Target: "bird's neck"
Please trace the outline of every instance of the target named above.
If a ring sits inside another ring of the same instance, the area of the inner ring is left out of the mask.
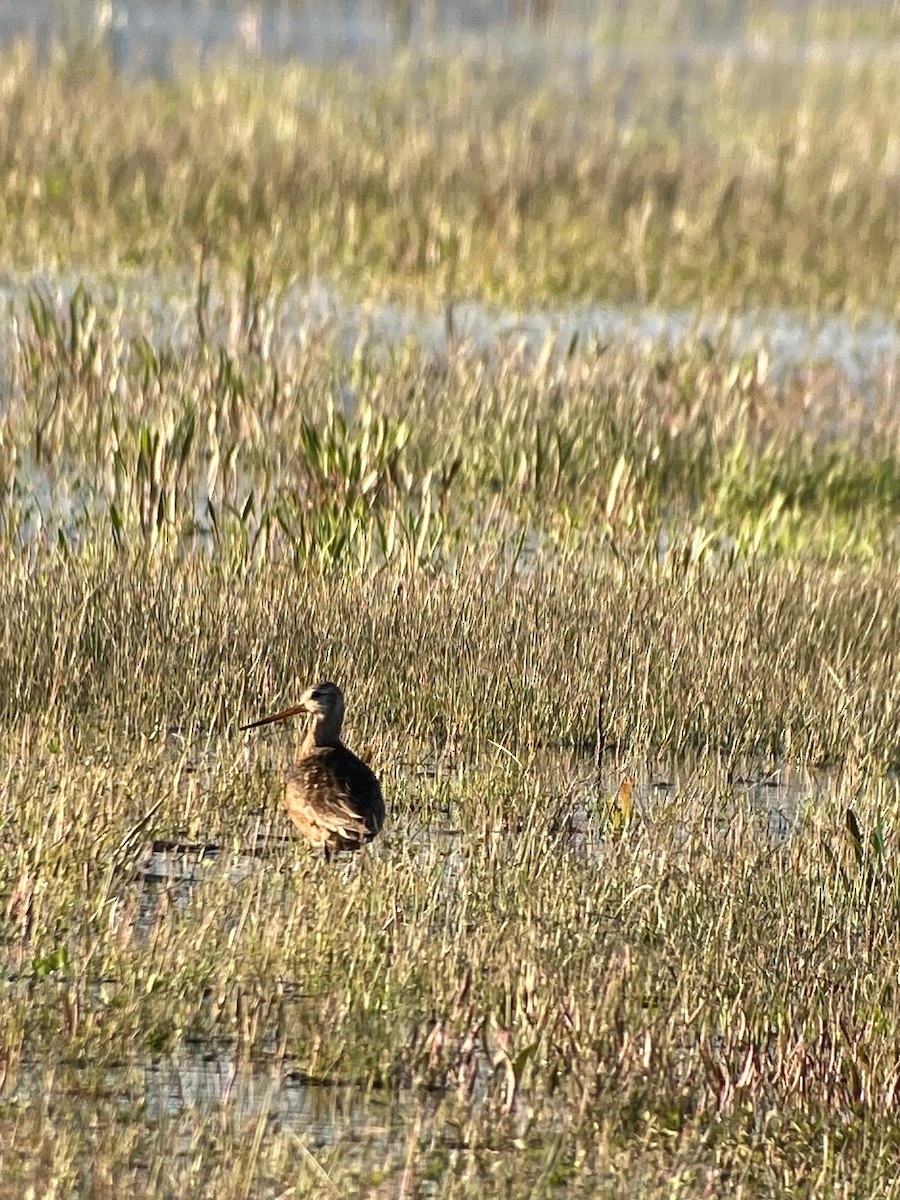
[[[305,750],[320,747],[335,745],[340,741],[341,721],[333,717],[318,716],[313,722],[307,732],[303,748]]]

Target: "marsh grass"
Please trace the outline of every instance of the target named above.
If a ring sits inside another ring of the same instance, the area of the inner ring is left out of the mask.
[[[518,767],[504,754],[442,776],[379,762],[391,797],[392,821],[384,841],[342,874],[276,838],[267,857],[244,859],[242,832],[254,811],[270,814],[281,804],[273,775],[248,771],[246,748],[219,737],[207,774],[188,801],[170,752],[144,739],[114,756],[75,752],[35,732],[24,768],[8,802],[4,875],[8,1004],[3,1005],[7,1112],[5,1180],[84,1178],[87,1154],[97,1155],[101,1196],[168,1163],[170,1194],[182,1194],[192,1167],[212,1195],[234,1164],[258,1189],[291,1172],[312,1191],[321,1169],[338,1191],[433,1177],[446,1194],[473,1194],[498,1178],[514,1189],[566,1187],[587,1196],[598,1186],[662,1188],[672,1172],[725,1185],[740,1161],[757,1176],[760,1195],[815,1168],[863,1192],[896,1159],[890,1132],[897,1080],[893,950],[883,931],[895,920],[898,897],[892,867],[867,875],[855,839],[845,836],[839,776],[801,796],[788,839],[773,845],[765,814],[721,768],[687,770],[615,840],[573,839],[557,818],[593,791],[591,761],[561,757]],[[143,881],[139,846],[115,856],[122,830],[159,798],[156,831],[199,830],[220,843],[221,855],[198,868],[189,887]],[[133,1074],[146,1061],[175,1073],[194,1047],[211,1046],[227,1059],[232,1092],[199,1109],[177,1096],[153,1113]],[[279,1109],[276,1096],[295,1079],[335,1097],[351,1083],[368,1120],[356,1134],[335,1117],[327,1145],[300,1150],[307,1122]],[[898,802],[894,785],[872,784],[856,791],[857,826],[893,826]],[[237,1104],[243,1081],[257,1071],[272,1082],[250,1111]],[[453,827],[424,840],[409,836],[438,807]],[[36,1094],[27,1087],[37,1046],[48,1066]],[[844,1148],[830,1163],[819,1148],[825,1132]],[[63,1108],[69,1116],[53,1136],[50,1114]],[[385,1117],[374,1129],[370,1106],[380,1104]]]
[[[725,1186],[737,1170],[754,1172],[760,1195],[816,1169],[863,1195],[897,1162],[890,1131],[897,1081],[892,940],[898,902],[892,850],[897,788],[880,775],[894,748],[893,590],[887,577],[771,563],[747,572],[579,558],[517,572],[514,562],[469,560],[448,571],[300,571],[276,559],[253,569],[139,545],[130,553],[94,543],[76,555],[49,548],[4,575],[2,653],[7,750],[0,887],[4,901],[5,1177],[20,1184],[81,1178],[96,1158],[95,1195],[165,1176],[172,1196],[201,1181],[208,1194],[244,1195],[290,1175],[311,1195],[329,1181],[339,1194],[434,1179],[446,1195],[473,1195],[490,1184],[589,1195],[599,1186],[660,1190],[675,1170],[692,1186]],[[338,674],[351,700],[350,742],[371,756],[389,797],[391,820],[383,839],[345,870],[328,866],[285,838],[279,778],[293,737],[237,735],[237,723],[321,674]],[[233,1088],[263,1070],[273,1086],[249,1113],[226,1096],[202,1105],[176,1098],[154,1116],[123,1082],[148,1061],[169,1069],[204,1045],[228,1055]],[[768,810],[739,781],[747,765],[785,755],[840,759],[845,767],[792,797],[787,838],[774,841]],[[365,1111],[382,1096],[388,1117],[354,1132],[336,1118],[323,1146],[309,1140],[304,1118],[279,1112],[275,1096],[294,1077],[329,1096],[351,1085]],[[158,839],[219,848],[159,880],[145,874],[150,844]],[[630,822],[603,838],[602,808],[625,771],[638,776],[639,801]],[[598,792],[592,741],[598,688],[606,690],[606,757]],[[48,1067],[36,1094],[27,1087],[38,1051]],[[675,787],[656,792],[643,782],[660,766]],[[820,1149],[824,1135],[843,1146],[840,1159]],[[701,750],[697,768],[665,768]],[[59,1133],[48,1114],[66,1110]]]
[[[60,305],[47,288],[11,308],[0,419],[0,948],[0,1197],[36,1194],[523,1196],[622,1194],[891,1195],[898,1175],[897,732],[897,393],[888,369],[873,392],[857,396],[832,369],[776,379],[763,352],[735,359],[724,342],[689,341],[680,349],[583,346],[478,353],[451,338],[446,355],[360,344],[348,355],[326,331],[287,338],[278,317],[281,282],[256,241],[260,229],[299,264],[381,271],[386,289],[432,286],[575,293],[601,260],[579,248],[578,211],[608,213],[613,241],[641,197],[655,237],[652,163],[674,162],[670,214],[692,214],[662,259],[639,259],[677,292],[679,257],[721,198],[720,237],[736,240],[734,295],[761,294],[761,204],[788,294],[811,278],[836,297],[808,247],[848,257],[842,297],[882,296],[895,268],[887,179],[871,156],[854,190],[873,228],[842,208],[841,172],[856,152],[846,129],[882,136],[892,83],[875,68],[837,135],[824,125],[785,176],[724,184],[723,161],[614,135],[576,153],[550,96],[522,161],[517,101],[465,139],[444,135],[481,97],[463,68],[375,83],[320,75],[136,85],[72,71],[38,75],[25,56],[7,61],[6,96],[27,137],[7,141],[6,216],[18,222],[20,254],[100,254],[110,263],[184,255],[208,226],[190,336],[149,339],[84,287]],[[332,675],[348,696],[348,738],[381,775],[390,813],[384,835],[351,863],[324,864],[289,835],[281,774],[301,731],[240,734],[237,726]],[[771,137],[744,125],[735,94],[707,117],[744,152]],[[573,231],[573,258],[538,243],[538,211]],[[516,250],[501,288],[489,239]]]
[[[340,562],[359,567],[451,563],[477,535],[483,545],[520,545],[520,554],[611,547],[632,561],[656,537],[691,559],[810,551],[816,558],[876,560],[893,554],[900,492],[896,462],[898,427],[890,374],[876,395],[857,396],[831,372],[771,381],[765,351],[733,359],[725,342],[691,341],[679,350],[591,347],[532,355],[513,348],[487,359],[459,346],[444,360],[410,345],[390,351],[362,343],[349,358],[323,333],[297,341],[286,338],[274,320],[263,330],[268,350],[261,357],[242,319],[243,298],[220,304],[220,322],[237,330],[228,341],[154,346],[127,326],[120,312],[78,288],[63,307],[38,290],[17,315],[1,459],[5,475],[2,513],[8,544],[28,554],[50,539],[74,548],[105,532],[122,549],[137,535],[144,546],[211,548],[235,564],[287,557],[325,569]]]
[[[0,145],[0,249],[20,267],[182,268],[205,250],[241,272],[251,259],[260,280],[327,275],[353,293],[398,295],[433,307],[460,296],[517,305],[582,298],[680,305],[782,304],[823,311],[874,305],[894,312],[898,288],[896,144],[897,74],[889,49],[859,62],[780,63],[726,57],[697,62],[685,79],[676,61],[661,57],[646,72],[601,56],[573,82],[570,72],[548,76],[538,92],[524,69],[461,59],[453,63],[395,62],[389,74],[370,75],[353,69],[222,70],[166,84],[122,80],[94,64],[39,71],[26,50],[4,56],[0,79],[13,136]]]
[[[297,344],[267,333],[265,354],[242,332],[227,349],[199,327],[194,341],[153,346],[82,289],[62,308],[37,292],[17,314],[3,427],[5,569],[0,579],[0,697],[6,765],[2,785],[2,1178],[7,1189],[89,1186],[93,1196],[152,1186],[166,1194],[250,1195],[294,1181],[300,1194],[420,1194],[665,1192],[674,1174],[690,1189],[740,1186],[759,1196],[818,1177],[863,1196],[896,1174],[896,957],[890,935],[900,904],[895,858],[898,683],[893,406],[888,392],[854,401],[838,380],[770,379],[764,354],[733,360],[724,347],[697,341],[675,354],[631,349],[545,354],[359,350],[348,359],[322,336]],[[349,700],[349,739],[381,775],[391,818],[382,838],[351,864],[325,865],[289,836],[280,779],[300,731],[243,735],[236,728],[325,674],[339,678]],[[756,784],[786,767],[800,782],[778,791]],[[159,1101],[147,1071],[183,1080]]]
[[[625,750],[676,755],[701,750],[734,756],[790,754],[802,761],[896,763],[896,607],[891,570],[882,577],[780,567],[716,575],[711,569],[608,564],[575,573],[569,564],[543,568],[522,579],[509,568],[473,561],[457,574],[395,576],[385,572],[366,580],[299,574],[289,565],[233,574],[200,561],[133,564],[114,558],[105,565],[66,562],[8,575],[4,586],[3,707],[6,719],[50,721],[79,748],[79,713],[94,713],[89,728],[112,739],[173,729],[190,743],[285,699],[310,676],[339,672],[364,716],[363,741],[374,735],[369,721],[435,749],[461,739],[477,754],[492,740],[519,756],[540,745],[588,750],[594,741],[596,698],[604,690],[610,714],[607,737]]]

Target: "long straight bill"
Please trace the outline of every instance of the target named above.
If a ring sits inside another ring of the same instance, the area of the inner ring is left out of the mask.
[[[250,723],[240,726],[239,729],[243,731],[285,720],[303,713],[307,710],[301,705],[297,705]]]

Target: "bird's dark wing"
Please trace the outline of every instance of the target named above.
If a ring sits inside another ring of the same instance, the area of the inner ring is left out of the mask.
[[[292,819],[314,842],[335,841],[356,847],[369,839],[381,828],[384,811],[380,788],[374,775],[366,765],[343,746],[318,748],[298,759],[288,776],[286,788],[286,803]]]

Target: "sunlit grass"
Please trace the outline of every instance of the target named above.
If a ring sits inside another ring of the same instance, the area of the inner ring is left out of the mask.
[[[125,82],[72,63],[40,74],[24,55],[6,59],[0,79],[20,136],[6,140],[0,245],[23,266],[89,262],[114,277],[142,264],[195,276],[196,305],[173,339],[82,287],[61,303],[45,288],[11,301],[0,414],[0,1200],[31,1194],[470,1196],[888,1195],[898,1174],[897,819],[900,600],[896,586],[900,419],[889,366],[860,395],[831,367],[776,378],[765,350],[735,358],[726,344],[688,338],[680,348],[587,345],[480,351],[450,336],[445,355],[363,339],[347,353],[325,327],[288,337],[280,309],[284,279],[321,270],[352,291],[402,294],[435,306],[462,294],[516,301],[585,296],[741,304],[749,298],[831,307],[896,303],[896,219],[890,163],[896,82],[878,62],[848,81],[838,120],[819,66],[750,120],[751,69],[724,65],[684,99],[690,136],[668,126],[649,96],[632,127],[611,120],[612,91],[575,110],[552,91],[525,101],[513,74],[445,65],[375,81],[341,72],[222,73],[171,85]],[[329,675],[348,697],[348,738],[380,774],[389,810],[384,834],[351,864],[323,862],[294,839],[282,804],[282,771],[300,731],[240,734],[237,726]]]
[[[11,399],[0,449],[5,474],[0,512],[10,551],[31,554],[55,539],[71,551],[98,541],[214,550],[233,564],[288,558],[308,566],[448,565],[466,552],[473,538],[506,551],[517,545],[523,563],[544,552],[585,555],[608,550],[640,559],[650,546],[686,546],[690,558],[740,561],[761,555],[870,563],[894,558],[900,494],[895,458],[900,435],[888,377],[878,398],[855,397],[839,379],[822,386],[817,375],[770,382],[765,352],[733,360],[726,347],[689,341],[678,352],[605,347],[530,356],[512,348],[489,363],[462,344],[443,362],[411,344],[391,351],[362,344],[348,359],[326,336],[281,340],[270,304],[257,297],[263,315],[246,325],[246,296],[224,318],[238,333],[228,351],[200,336],[175,350],[128,331],[119,313],[79,289],[63,309],[35,292],[17,319]]]
[[[898,75],[891,60],[874,54],[861,66],[810,62],[800,67],[727,59],[700,64],[683,80],[664,59],[636,83],[626,67],[602,63],[578,105],[552,75],[538,92],[518,79],[514,68],[409,61],[382,78],[342,69],[226,70],[166,85],[71,67],[41,73],[24,52],[3,60],[0,83],[17,135],[2,148],[0,247],[20,267],[103,264],[111,271],[195,263],[202,248],[240,270],[252,256],[263,278],[328,276],[353,294],[402,296],[433,308],[458,295],[521,305],[586,298],[682,305],[787,304],[820,311],[875,304],[893,312],[900,280],[896,182]]]

